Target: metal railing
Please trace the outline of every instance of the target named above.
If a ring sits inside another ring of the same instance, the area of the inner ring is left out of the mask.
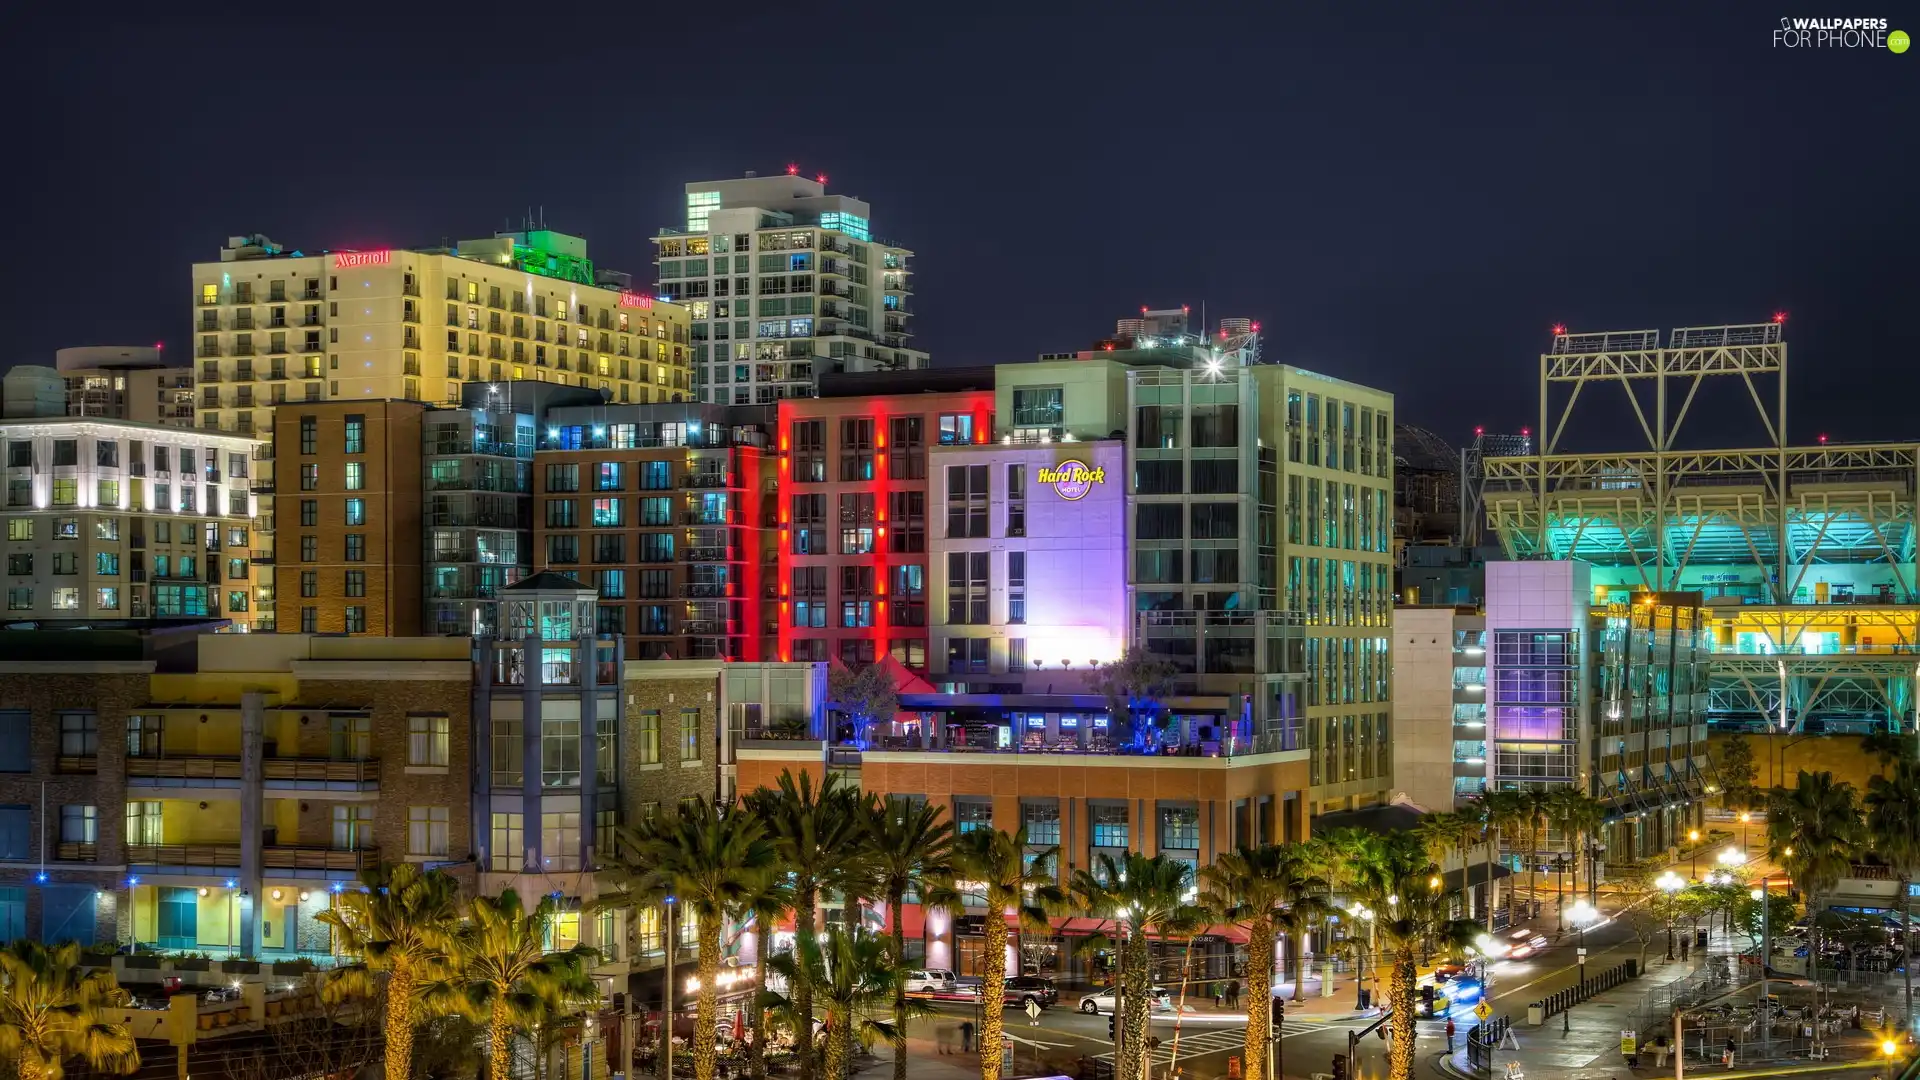
[[[266,758],[263,762],[263,779],[269,781],[313,782],[365,784],[378,782],[380,759],[339,760],[324,758]],[[126,758],[127,777],[132,778],[195,780],[241,780],[241,760],[237,757],[203,756],[165,757],[135,757]]]
[[[1587,1000],[1595,995],[1614,988],[1639,976],[1637,960],[1629,960],[1623,963],[1584,980],[1581,984],[1561,990],[1536,1003],[1543,1011],[1543,1016],[1549,1017]]]
[[[267,845],[262,848],[262,866],[268,869],[339,871],[356,871],[379,864],[378,849],[348,850],[316,845]],[[131,844],[127,848],[129,864],[140,866],[197,867],[240,867],[241,851],[239,844]]]

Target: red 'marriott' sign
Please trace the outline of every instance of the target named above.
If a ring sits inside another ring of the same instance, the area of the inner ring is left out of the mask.
[[[654,304],[654,298],[649,295],[637,293],[630,291],[624,291],[620,293],[619,306],[623,308],[632,308],[651,309]]]
[[[334,256],[334,268],[352,268],[390,264],[392,252],[384,249],[375,251],[361,252],[337,252]]]

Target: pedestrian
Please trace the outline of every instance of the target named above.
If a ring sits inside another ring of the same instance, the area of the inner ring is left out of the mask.
[[[1667,1036],[1663,1035],[1655,1039],[1654,1046],[1655,1069],[1664,1069],[1670,1049],[1670,1043]]]
[[[972,1054],[975,1029],[973,1023],[969,1020],[963,1020],[959,1026],[962,1054]]]
[[[1227,988],[1227,1005],[1229,1009],[1238,1009],[1240,1002],[1241,986],[1237,979],[1229,981]]]
[[[1688,937],[1682,936],[1680,942],[1680,958],[1683,962],[1688,961],[1690,941]]]
[[[1217,1009],[1224,1007],[1225,1001],[1225,983],[1216,980],[1212,984],[1212,995]]]
[[[1453,1019],[1450,1015],[1446,1021],[1445,1028],[1446,1049],[1449,1054],[1452,1054],[1456,1027]]]
[[[1730,1069],[1733,1067],[1737,1049],[1737,1043],[1734,1037],[1729,1036],[1725,1045],[1723,1052],[1723,1064]]]

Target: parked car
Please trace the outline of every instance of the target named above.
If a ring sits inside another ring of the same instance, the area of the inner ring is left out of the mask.
[[[941,969],[922,969],[909,972],[905,981],[905,992],[909,994],[922,993],[950,993],[956,991],[957,983],[952,971]]]
[[[1052,1007],[1058,1000],[1058,991],[1052,980],[1034,975],[1020,975],[1006,978],[1004,985],[1005,1006],[1024,1008],[1030,1000],[1043,1008]]]
[[[1092,1015],[1102,1013],[1111,1013],[1115,1011],[1115,991],[1111,987],[1082,997],[1079,1001],[1078,1008],[1081,1013]],[[1165,987],[1156,986],[1151,989],[1152,1002],[1149,1009],[1153,1012],[1171,1012],[1173,1008],[1171,996]]]

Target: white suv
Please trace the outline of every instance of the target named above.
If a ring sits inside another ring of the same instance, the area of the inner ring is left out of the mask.
[[[916,993],[953,992],[957,986],[955,976],[951,971],[942,969],[910,970],[905,981],[905,992],[911,994]]]

